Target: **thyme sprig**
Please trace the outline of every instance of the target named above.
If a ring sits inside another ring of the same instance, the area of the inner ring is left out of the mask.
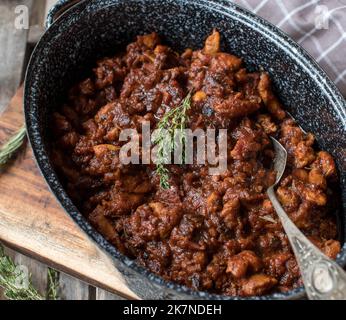
[[[182,100],[181,104],[177,107],[172,109],[166,113],[159,122],[157,126],[157,135],[154,140],[154,144],[158,146],[157,151],[156,169],[156,173],[160,178],[160,186],[164,189],[170,188],[169,179],[169,171],[165,165],[167,163],[167,159],[176,148],[175,140],[175,136],[178,135],[180,142],[181,146],[184,147],[186,139],[184,130],[188,121],[188,117],[187,112],[191,107],[191,90],[186,97]]]
[[[18,130],[16,134],[11,137],[0,149],[0,168],[2,168],[14,155],[20,148],[23,144],[26,136],[26,129],[24,125],[23,127]]]
[[[49,268],[48,269],[48,273],[47,294],[47,299],[50,300],[58,300],[59,298],[59,272],[53,269]]]
[[[24,280],[26,276],[22,270],[17,266],[11,258],[5,255],[3,247],[0,244],[0,285],[4,290],[5,297],[11,300],[42,300],[44,299],[39,293],[33,286],[31,282],[30,275],[29,277],[27,286],[23,286],[21,281],[25,281]]]

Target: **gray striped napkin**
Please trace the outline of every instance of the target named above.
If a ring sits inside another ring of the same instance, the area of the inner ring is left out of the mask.
[[[280,28],[289,35],[307,50],[316,60],[340,89],[344,96],[346,96],[346,0],[233,0],[233,2],[238,4],[261,16]]]

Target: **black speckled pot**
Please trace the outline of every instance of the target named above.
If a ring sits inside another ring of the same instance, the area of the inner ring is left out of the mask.
[[[345,101],[335,86],[326,75],[304,50],[271,24],[241,8],[227,1],[205,0],[99,0],[81,1],[66,12],[53,24],[53,18],[69,5],[77,1],[59,1],[48,17],[49,28],[35,49],[27,71],[25,87],[25,107],[26,123],[31,144],[39,166],[49,186],[64,208],[81,228],[110,255],[114,258],[114,264],[120,270],[131,289],[144,299],[236,299],[238,298],[213,295],[203,292],[194,292],[187,288],[163,280],[140,267],[133,261],[122,255],[97,232],[91,226],[78,211],[64,190],[49,160],[47,150],[47,138],[48,116],[62,100],[67,89],[71,84],[82,77],[84,70],[88,69],[96,59],[123,48],[139,34],[155,31],[162,35],[167,43],[179,50],[188,47],[198,48],[202,46],[203,41],[213,28],[220,30],[223,38],[223,50],[242,56],[248,68],[257,69],[261,66],[271,74],[278,94],[290,112],[304,129],[315,133],[320,146],[331,153],[336,159],[341,178],[340,185],[342,192],[342,207],[338,213],[340,230],[343,247],[338,259],[339,264],[346,265],[346,246],[344,239],[346,228],[345,218],[346,208],[346,116]],[[274,294],[250,299],[296,299],[304,296],[304,290],[302,288],[283,294]]]

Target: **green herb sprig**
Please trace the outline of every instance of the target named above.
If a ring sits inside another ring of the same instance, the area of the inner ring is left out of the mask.
[[[179,135],[180,141],[182,148],[185,144],[186,138],[184,132],[188,118],[187,112],[191,107],[191,92],[189,92],[187,96],[183,99],[181,103],[178,107],[174,108],[165,114],[159,122],[156,129],[158,129],[156,138],[154,140],[154,144],[158,146],[157,153],[156,169],[156,173],[160,178],[160,186],[164,189],[170,189],[169,178],[169,171],[165,165],[168,156],[174,151],[175,147],[174,137],[177,133]]]
[[[18,267],[12,259],[5,254],[4,249],[0,243],[0,287],[4,289],[4,293],[6,298],[10,300],[44,300],[44,298],[34,287],[32,283],[29,274],[28,285],[24,287],[18,285],[21,279],[25,279],[26,275]],[[47,279],[48,277],[47,290],[47,299],[52,300],[58,300],[59,298],[58,290],[59,284],[59,272],[53,269],[48,268]]]
[[[48,267],[48,272],[47,295],[47,299],[50,300],[59,300],[59,272],[53,269],[49,268]]]
[[[44,299],[33,286],[29,276],[29,281],[28,286],[24,288],[18,285],[18,279],[24,279],[25,276],[21,270],[17,268],[17,266],[12,259],[5,255],[3,247],[0,244],[0,287],[4,288],[5,297],[11,300],[42,300]]]
[[[7,162],[11,159],[20,148],[23,144],[26,136],[26,129],[24,125],[22,128],[18,130],[18,132],[9,139],[0,149],[0,168],[4,167]]]

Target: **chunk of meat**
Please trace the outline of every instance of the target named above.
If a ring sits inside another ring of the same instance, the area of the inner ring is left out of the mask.
[[[312,146],[314,142],[314,137],[311,133],[305,134],[296,124],[292,119],[288,119],[283,122],[281,129],[281,136],[280,141],[284,146],[288,153],[288,162],[295,168],[303,168],[311,164],[315,160],[316,156],[314,150]]]
[[[113,58],[103,59],[98,62],[98,66],[93,70],[96,78],[95,85],[96,89],[102,89],[113,84],[118,81],[123,81],[126,71],[122,64],[121,60],[117,57]]]
[[[337,256],[341,249],[340,242],[335,240],[327,240],[323,245],[322,251],[330,258],[332,259],[336,259]]]
[[[316,161],[312,164],[313,168],[319,168],[324,176],[327,178],[331,178],[336,176],[337,175],[336,170],[336,166],[334,160],[331,155],[327,152],[323,151],[319,151],[317,155]]]
[[[307,141],[303,141],[299,142],[294,151],[295,159],[295,166],[298,168],[302,168],[306,166],[315,160],[315,155],[313,150],[310,145],[305,142]]]
[[[271,83],[269,75],[266,73],[262,73],[260,77],[260,80],[258,86],[258,91],[265,105],[270,113],[277,118],[277,119],[282,120],[284,119],[286,115],[279,101],[273,93],[271,87]]]
[[[229,229],[234,230],[237,226],[239,222],[238,220],[238,216],[240,208],[240,203],[239,199],[235,197],[236,198],[231,199],[225,203],[222,210],[220,214],[220,216],[223,220],[225,224]]]
[[[286,252],[288,253],[282,252],[284,253],[278,253],[274,254],[267,258],[266,259],[266,264],[268,265],[270,272],[271,275],[273,275],[278,278],[283,276],[287,271],[287,267],[286,265],[287,261],[293,257],[291,253]]]
[[[143,195],[139,194],[131,193],[117,192],[115,191],[110,201],[103,201],[102,205],[105,216],[114,217],[120,216],[122,215],[129,214],[133,211],[140,205],[141,205],[144,199]]]
[[[309,201],[319,206],[323,206],[326,205],[327,199],[327,197],[325,193],[320,189],[317,189],[309,186],[304,189],[303,195],[307,201]]]
[[[224,73],[222,74],[236,71],[240,69],[243,60],[233,55],[224,53],[218,53],[211,59],[210,66],[210,72],[217,73],[217,74]]]
[[[279,200],[284,207],[290,211],[297,210],[300,203],[300,198],[298,194],[296,192],[289,188],[283,187],[280,186],[277,190],[276,192]]]
[[[141,36],[138,36],[137,38],[137,42],[141,45],[143,45],[149,49],[154,49],[160,42],[160,40],[157,33],[154,32],[152,33]]]
[[[268,292],[276,285],[278,281],[273,277],[263,274],[255,274],[248,279],[244,281],[244,284],[242,289],[242,293],[246,296],[261,295]]]
[[[326,189],[327,183],[325,178],[320,169],[316,168],[311,168],[313,169],[309,172],[309,176],[308,179],[310,184],[313,184],[323,189]]]
[[[250,121],[243,121],[241,124],[241,129],[235,130],[234,135],[235,140],[236,138],[236,143],[230,154],[233,159],[240,160],[247,160],[256,158],[259,152],[259,151],[263,149],[265,145],[270,144],[268,139],[263,132],[257,130],[252,128]]]
[[[207,38],[205,42],[204,51],[206,54],[213,55],[220,51],[220,34],[218,31],[214,30],[212,34]]]
[[[241,93],[237,93],[222,101],[216,102],[213,106],[215,112],[219,114],[223,117],[226,117],[231,119],[236,118],[243,117],[252,114],[260,108],[260,99],[257,97],[253,97],[249,99],[243,98]]]
[[[147,241],[162,239],[162,240],[167,238],[172,230],[178,223],[182,214],[182,209],[178,206],[167,206],[159,202],[152,202],[147,205],[140,206],[129,218],[126,224],[127,233],[132,236],[131,243],[134,247],[140,246]]]
[[[278,129],[276,124],[272,121],[270,115],[262,114],[261,113],[258,117],[258,121],[266,133],[266,134],[271,135],[272,135],[277,132]]]
[[[253,252],[248,250],[245,250],[229,259],[227,263],[227,266],[226,273],[230,273],[236,278],[241,278],[245,276],[248,271],[255,272],[255,273],[259,271],[260,270],[262,266],[262,262],[260,258]]]

